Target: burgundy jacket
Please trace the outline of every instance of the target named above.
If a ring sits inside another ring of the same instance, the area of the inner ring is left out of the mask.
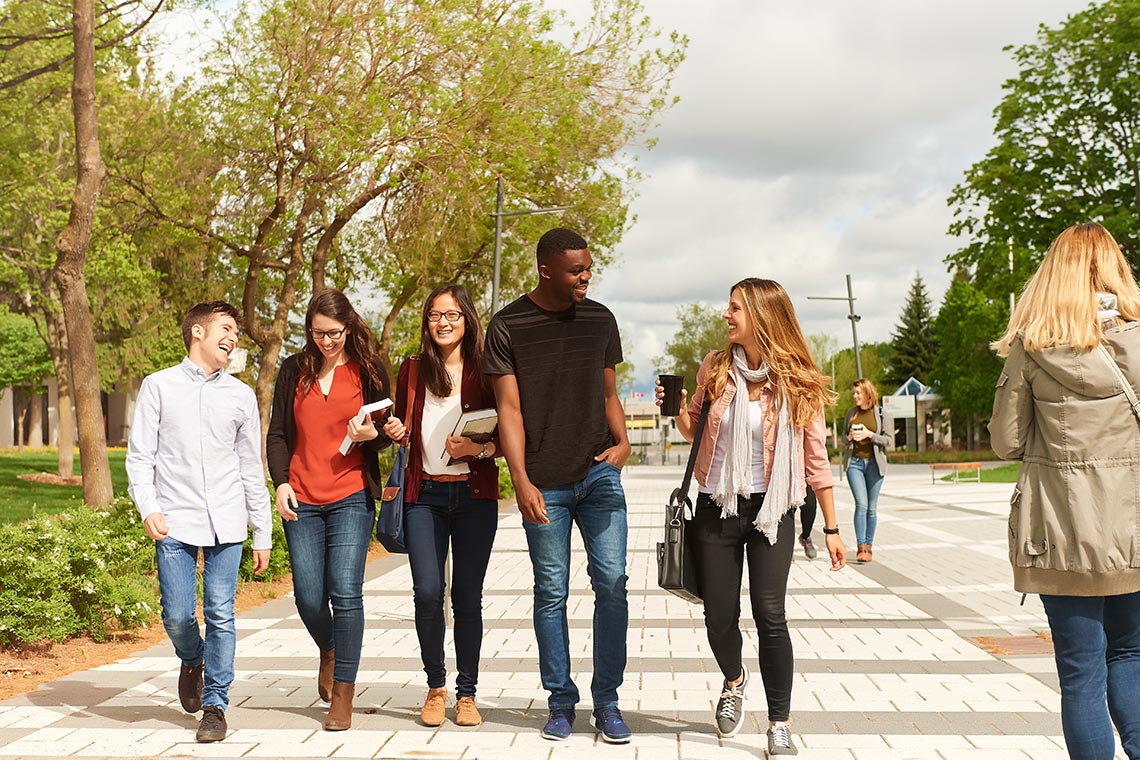
[[[411,415],[407,415],[407,395],[408,373],[412,362],[420,362],[420,357],[416,354],[404,361],[399,370],[396,386],[395,416],[403,421],[409,432],[407,466],[404,498],[406,503],[414,503],[418,500],[423,477],[421,427],[426,387],[422,369],[418,373],[414,404]],[[483,385],[484,378],[477,362],[465,362],[461,382],[460,397],[462,412],[495,407],[495,399],[493,393]],[[481,460],[468,457],[458,461],[465,461],[470,469],[471,498],[497,500],[499,496],[498,469],[493,457]],[[497,428],[492,437],[496,452],[495,456],[501,456]]]

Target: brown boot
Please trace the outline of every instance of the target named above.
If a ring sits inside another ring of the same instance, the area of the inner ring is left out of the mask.
[[[442,725],[445,719],[446,699],[446,688],[434,688],[429,690],[423,706],[421,710],[421,721],[424,725],[433,727]]]
[[[455,708],[455,724],[459,726],[478,726],[483,722],[473,697],[462,697],[458,699]]]
[[[865,563],[870,563],[873,559],[872,545],[868,543],[865,547]]]
[[[320,650],[320,658],[318,678],[318,692],[320,699],[327,703],[331,701],[332,695],[334,667],[335,665],[335,650]]]
[[[867,545],[861,544],[857,544],[856,562],[862,564],[867,561]]]
[[[332,687],[331,702],[328,713],[323,725],[324,729],[330,731],[338,731],[350,728],[352,715],[355,684],[334,682]]]

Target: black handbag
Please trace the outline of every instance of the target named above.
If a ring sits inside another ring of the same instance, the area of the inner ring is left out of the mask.
[[[685,473],[681,486],[673,491],[665,510],[664,541],[657,543],[658,575],[658,586],[689,602],[698,603],[702,601],[699,574],[696,562],[695,542],[690,523],[693,507],[688,495],[691,480],[712,401],[706,400],[702,406]]]

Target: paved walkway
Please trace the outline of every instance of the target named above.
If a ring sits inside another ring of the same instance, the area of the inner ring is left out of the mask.
[[[177,662],[168,643],[116,663],[63,678],[0,705],[0,757],[290,757],[562,760],[603,757],[614,760],[729,760],[764,757],[766,723],[761,679],[755,678],[748,697],[748,724],[734,739],[718,741],[710,715],[722,681],[705,640],[700,610],[657,589],[654,551],[666,496],[680,478],[680,468],[632,468],[623,475],[630,506],[629,662],[621,697],[625,716],[637,735],[629,746],[603,746],[587,723],[589,704],[582,705],[574,737],[563,743],[546,742],[537,733],[547,715],[531,621],[531,574],[517,512],[503,516],[487,581],[483,659],[479,695],[486,723],[477,729],[461,729],[449,721],[436,730],[416,724],[425,688],[413,625],[409,573],[402,557],[372,562],[366,584],[367,629],[352,730],[334,733],[319,730],[324,710],[315,693],[316,653],[288,597],[241,615],[228,738],[218,745],[194,744],[195,717],[182,713],[176,696]],[[790,581],[789,615],[797,661],[792,723],[803,759],[1064,760],[1055,673],[1049,654],[992,656],[970,641],[975,636],[1006,637],[1036,633],[1047,628],[1039,600],[1031,597],[1023,607],[1011,585],[1004,538],[1010,485],[931,483],[926,466],[893,466],[881,497],[874,563],[831,574],[822,558],[808,562],[798,550]],[[570,620],[575,679],[588,696],[592,603],[579,539],[571,583]],[[836,489],[845,540],[853,547],[850,494],[844,484]],[[753,629],[747,628],[744,653],[751,663],[758,657]]]

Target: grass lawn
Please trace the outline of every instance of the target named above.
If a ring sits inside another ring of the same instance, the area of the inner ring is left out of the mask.
[[[995,467],[989,468],[983,467],[980,472],[982,482],[993,483],[1016,483],[1020,468],[1020,463],[1011,463]],[[946,481],[953,481],[953,474],[942,476],[941,480]]]
[[[37,449],[20,453],[10,450],[0,451],[0,523],[15,522],[27,519],[36,514],[53,514],[81,501],[82,487],[38,483],[18,478],[19,474],[44,472],[55,473],[57,466],[57,455],[54,449]],[[116,494],[125,494],[127,485],[124,463],[126,451],[122,449],[110,449],[109,456],[112,480]],[[79,455],[77,450],[75,456],[75,471],[79,475]]]

